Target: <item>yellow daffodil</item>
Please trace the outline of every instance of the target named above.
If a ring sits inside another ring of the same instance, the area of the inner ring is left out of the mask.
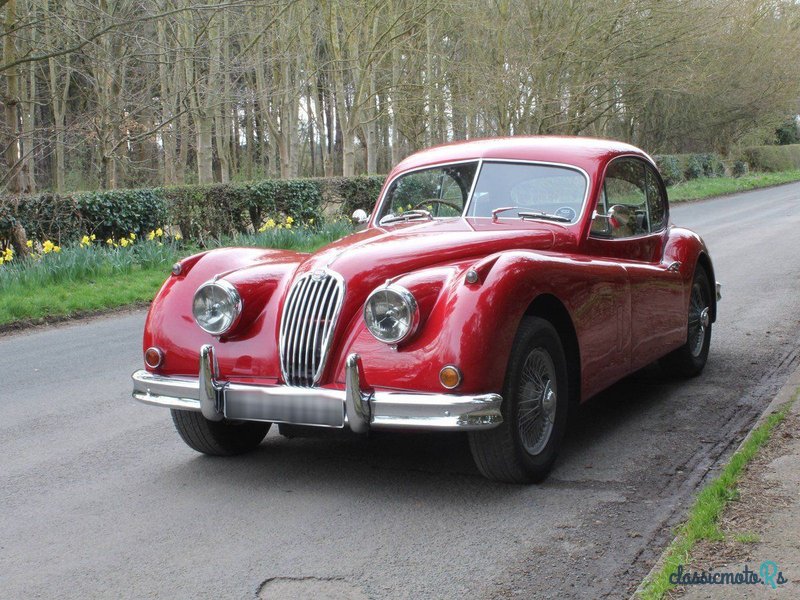
[[[314,220],[312,217],[309,221],[309,225],[313,225],[314,224]]]
[[[283,224],[278,224],[277,228],[279,229],[283,229]]]
[[[0,256],[0,264],[1,266],[4,262],[4,260],[2,256]]]
[[[32,240],[28,240],[26,241],[26,245],[28,248],[32,248],[33,244]]]
[[[287,216],[286,219],[286,224],[289,225],[293,224],[294,220],[291,216]]]
[[[86,247],[92,244],[91,243],[89,236],[85,235],[84,235],[81,240],[80,245],[81,249],[82,248]]]
[[[114,242],[112,238],[108,238],[105,243],[110,246],[113,246],[114,244]]]
[[[2,257],[5,261],[6,262],[10,262],[13,260],[14,252],[13,254],[13,249],[11,247],[7,247],[5,251],[2,253]]]
[[[53,250],[55,246],[50,240],[46,240],[43,245],[43,251],[45,254],[49,253]]]
[[[176,233],[174,237],[174,238],[176,241],[180,241],[182,239],[182,235],[180,233]]]
[[[136,238],[136,234],[132,232],[129,235],[130,240],[135,240]]]
[[[287,223],[285,226],[286,229],[291,229],[292,227],[291,223]]]
[[[95,242],[96,238],[95,234],[91,234],[90,236],[90,240]]]
[[[126,247],[131,243],[129,239],[125,238],[121,238],[119,243],[122,247]]]
[[[148,233],[147,238],[148,240],[152,241],[155,237],[155,231],[152,231],[152,230]]]
[[[155,231],[155,235],[158,237],[162,237],[163,235],[163,231],[161,228],[157,228]]]
[[[61,247],[58,245],[54,245],[53,248],[53,252],[58,253],[61,251]]]

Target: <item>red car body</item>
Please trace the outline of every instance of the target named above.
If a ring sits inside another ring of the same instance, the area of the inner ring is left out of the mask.
[[[145,367],[152,376],[190,380],[198,377],[201,347],[213,345],[214,380],[251,386],[287,386],[281,363],[281,321],[290,288],[304,275],[327,270],[340,275],[345,291],[321,373],[311,389],[344,390],[347,383],[347,357],[360,356],[358,375],[362,389],[468,396],[503,393],[513,342],[526,315],[548,320],[558,333],[566,361],[570,402],[581,403],[618,380],[687,344],[693,283],[699,265],[713,284],[715,280],[709,253],[698,234],[666,223],[661,230],[623,237],[592,235],[598,200],[608,191],[603,187],[610,164],[643,165],[651,189],[662,193],[666,212],[666,192],[651,158],[635,147],[617,142],[579,138],[538,137],[497,139],[451,144],[420,152],[399,163],[389,176],[366,228],[310,254],[251,248],[225,248],[183,259],[178,274],[169,277],[152,304],[145,327],[143,349],[158,348],[162,358],[157,367]],[[474,162],[478,172],[490,163],[566,166],[585,176],[586,189],[581,210],[566,211],[572,222],[532,218],[504,218],[502,211],[492,216],[411,219],[380,225],[381,205],[395,179],[433,167]],[[416,300],[419,322],[413,336],[397,345],[378,341],[365,325],[364,306],[371,293],[388,282],[410,291]],[[193,316],[193,298],[200,285],[217,277],[236,287],[243,305],[235,327],[223,335],[213,335],[198,327]],[[444,388],[439,372],[447,365],[456,366],[461,377],[456,389]],[[706,327],[715,319],[717,293],[707,299]],[[141,384],[136,398],[147,401]]]

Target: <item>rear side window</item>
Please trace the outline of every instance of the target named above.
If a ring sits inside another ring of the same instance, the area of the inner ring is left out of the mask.
[[[646,166],[647,178],[647,199],[649,211],[650,231],[654,232],[662,230],[666,227],[667,221],[667,203],[664,191],[658,180],[658,177],[652,168],[648,165]]]
[[[666,201],[663,190],[652,167],[640,159],[624,157],[613,161],[608,167],[593,218],[591,232],[596,237],[618,238],[635,237],[662,230],[666,225],[667,216]]]
[[[643,162],[630,158],[622,158],[614,161],[607,168],[600,198],[596,207],[592,223],[591,234],[597,237],[623,238],[646,234],[649,230],[647,220],[647,194],[646,175]]]

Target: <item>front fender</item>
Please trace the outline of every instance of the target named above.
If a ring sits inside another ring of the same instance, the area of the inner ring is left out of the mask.
[[[143,349],[155,346],[161,349],[165,359],[157,371],[164,375],[197,376],[200,348],[206,344],[214,344],[220,373],[227,377],[246,378],[277,378],[280,373],[276,327],[280,301],[298,265],[306,255],[294,252],[248,248],[223,248],[182,260],[183,270],[180,275],[172,275],[166,281],[152,303],[146,320],[143,339]],[[244,314],[240,326],[228,336],[218,338],[205,332],[195,323],[192,313],[192,302],[195,292],[200,285],[217,275],[229,280],[240,290],[244,303]]]
[[[439,291],[416,338],[396,348],[377,341],[368,331],[359,312],[350,324],[348,333],[338,353],[337,381],[344,382],[344,357],[354,352],[363,356],[365,381],[371,386],[437,392],[444,391],[437,377],[442,367],[449,364],[457,365],[463,374],[463,381],[457,389],[458,393],[501,392],[512,343],[522,317],[535,298],[543,293],[553,295],[567,306],[571,305],[570,299],[586,287],[584,268],[576,259],[563,255],[521,251],[513,251],[491,256],[478,262],[481,279],[475,284],[466,283],[465,276],[474,261],[437,269],[435,277],[426,277],[424,273],[416,273],[397,280],[397,284],[405,284],[414,293],[412,280],[441,281]],[[480,264],[489,265],[488,269],[480,269]]]

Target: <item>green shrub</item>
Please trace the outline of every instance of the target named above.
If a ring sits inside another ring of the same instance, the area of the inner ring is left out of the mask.
[[[660,155],[653,157],[656,163],[666,186],[671,186],[684,180],[683,172],[678,159],[675,155]]]
[[[735,177],[741,177],[748,174],[749,170],[748,163],[742,160],[738,159],[734,161],[731,171],[734,178]]]
[[[793,170],[800,169],[800,144],[792,144],[779,146],[769,145],[748,147],[743,149],[739,158],[747,162],[752,170],[772,172]]]
[[[688,156],[685,165],[684,172],[684,176],[687,181],[701,177],[704,175],[704,170],[703,161],[700,155],[692,154]]]
[[[131,232],[141,235],[158,227],[170,226],[177,229],[184,238],[206,245],[225,236],[254,232],[268,219],[289,216],[300,223],[317,222],[325,216],[350,215],[357,207],[370,211],[376,202],[384,178],[379,176],[363,176],[351,178],[273,179],[243,183],[179,186],[150,189],[83,192],[60,195],[49,193],[35,195],[0,198],[0,244],[7,240],[11,227],[16,223],[22,225],[30,239],[41,242],[48,239],[60,244],[80,238],[83,234],[93,233],[101,239],[126,237]]]

